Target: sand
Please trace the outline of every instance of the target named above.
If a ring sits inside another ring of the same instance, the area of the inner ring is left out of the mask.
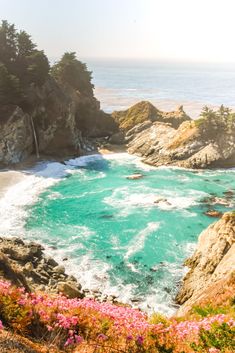
[[[15,171],[3,170],[4,171],[0,171],[0,197],[2,197],[9,187],[19,182],[23,179],[23,173],[19,171]]]
[[[98,153],[101,154],[105,155],[106,154],[120,153],[127,152],[126,150],[126,146],[124,145],[112,145],[108,144],[103,147],[98,149]]]

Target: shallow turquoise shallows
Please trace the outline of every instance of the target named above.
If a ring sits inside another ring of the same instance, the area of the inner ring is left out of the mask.
[[[65,260],[64,264],[78,277],[84,288],[101,290],[102,292],[116,295],[124,302],[132,302],[141,308],[169,313],[173,311],[173,299],[180,281],[184,272],[183,261],[193,251],[200,232],[215,220],[203,214],[210,207],[202,200],[211,195],[224,197],[226,191],[235,189],[234,170],[200,171],[189,171],[177,168],[149,168],[140,163],[137,158],[125,154],[104,157],[100,156],[85,157],[82,162],[78,159],[67,162],[68,176],[42,194],[36,204],[30,208],[26,228],[30,237],[46,244],[56,257]],[[137,180],[128,180],[126,176],[139,172],[145,176]],[[225,211],[231,209],[234,199],[229,198],[230,207],[213,206],[213,209]]]

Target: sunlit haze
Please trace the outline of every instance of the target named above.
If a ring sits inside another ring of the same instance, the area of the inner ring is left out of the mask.
[[[235,1],[231,0],[87,0],[43,0],[39,1],[25,0],[0,0],[1,18],[15,24],[18,29],[24,29],[31,34],[34,41],[43,49],[50,58],[58,58],[64,51],[76,51],[83,58],[126,58],[190,61],[223,62],[235,62],[234,25]]]

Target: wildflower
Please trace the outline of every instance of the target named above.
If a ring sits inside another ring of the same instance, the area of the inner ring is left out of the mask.
[[[142,336],[138,336],[136,340],[137,344],[139,345],[143,345],[143,342],[144,340]]]
[[[1,320],[0,321],[0,330],[4,330],[2,329],[4,328]]]
[[[65,343],[64,346],[68,346],[74,344],[74,340],[73,337],[69,337]]]
[[[221,352],[219,349],[215,348],[210,348],[209,351],[209,353],[217,353]]]
[[[128,335],[126,338],[127,341],[129,341],[133,340],[133,336],[132,335]]]
[[[84,339],[80,336],[76,335],[74,337],[77,344],[80,344],[83,340]]]
[[[106,340],[109,338],[107,336],[102,333],[98,335],[97,338],[101,340]]]

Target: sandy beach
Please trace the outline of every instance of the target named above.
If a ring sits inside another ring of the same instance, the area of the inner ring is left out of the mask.
[[[19,171],[15,171],[3,170],[4,171],[0,171],[0,198],[2,197],[9,187],[15,184],[23,179],[23,173]]]

